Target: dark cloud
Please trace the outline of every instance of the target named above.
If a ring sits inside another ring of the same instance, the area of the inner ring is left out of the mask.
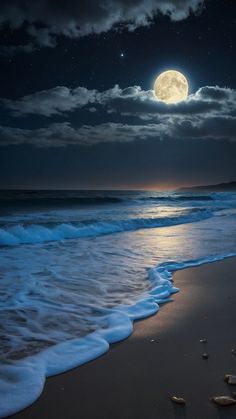
[[[28,34],[32,39],[33,43],[39,46],[44,46],[51,47],[55,46],[57,36],[62,35],[71,38],[75,38],[91,34],[100,34],[118,26],[120,29],[125,28],[131,31],[141,26],[148,26],[156,15],[160,13],[167,15],[174,21],[178,21],[187,18],[190,13],[196,13],[200,11],[203,4],[204,0],[102,0],[98,1],[90,0],[68,0],[65,2],[61,0],[30,0],[1,0],[0,9],[0,26],[7,22],[13,30],[20,28],[24,25]],[[20,50],[24,47],[20,45]],[[12,51],[11,46],[9,51]]]
[[[89,90],[83,87],[72,89],[62,86],[58,86],[51,89],[38,92],[24,97],[18,100],[14,100],[2,99],[1,102],[4,106],[13,111],[14,116],[20,116],[30,114],[42,115],[48,117],[53,115],[60,114],[78,109],[94,102],[95,100],[96,90]]]
[[[2,98],[2,104],[18,116],[24,116],[28,114],[34,114],[46,116],[59,115],[65,117],[65,113],[86,107],[92,115],[100,106],[107,111],[108,115],[112,112],[119,112],[122,123],[107,122],[97,125],[84,125],[80,127],[75,127],[68,122],[53,123],[45,127],[34,129],[23,129],[11,127],[0,127],[0,145],[10,145],[29,144],[36,147],[60,147],[70,145],[85,145],[90,146],[101,143],[128,142],[155,138],[162,139],[171,138],[177,140],[183,138],[204,140],[209,139],[236,141],[236,93],[233,89],[210,86],[202,87],[195,93],[189,96],[186,101],[175,105],[166,105],[155,100],[152,91],[144,91],[139,86],[135,86],[122,89],[117,86],[102,92],[81,87],[71,89],[61,86],[49,90],[41,91],[14,101]],[[137,124],[126,123],[130,116],[137,118]]]
[[[225,115],[219,115],[206,118],[191,120],[186,119],[184,120],[179,119],[174,121],[171,128],[171,133],[174,138],[186,138],[191,139],[209,139],[224,140],[236,141],[236,117],[229,116]]]
[[[27,144],[37,147],[63,147],[73,145],[93,146],[99,143],[107,143],[130,142],[139,140],[158,139],[164,140],[170,138],[177,141],[187,137],[190,141],[195,139],[202,140],[211,139],[232,141],[236,141],[236,117],[223,116],[204,118],[195,117],[191,119],[185,117],[175,116],[165,117],[157,123],[150,123],[143,125],[135,125],[119,123],[106,123],[94,126],[90,125],[84,125],[79,128],[75,128],[69,122],[61,123],[55,123],[45,127],[36,129],[23,129],[11,127],[0,127],[0,146]]]
[[[122,89],[117,85],[112,88],[99,93],[96,89],[90,90],[84,87],[78,87],[74,89],[70,89],[64,86],[60,86],[47,90],[34,93],[16,100],[1,99],[2,105],[11,110],[15,116],[22,116],[30,114],[42,115],[48,117],[59,114],[62,115],[66,112],[71,112],[84,107],[93,112],[99,107],[103,107],[108,113],[116,112],[124,116],[135,116],[145,120],[157,119],[166,115],[198,115],[203,114],[206,116],[222,114],[233,114],[236,110],[236,92],[232,89],[215,86],[208,86],[200,88],[197,92],[189,96],[187,100],[174,105],[167,105],[156,100],[152,90],[145,91],[139,86],[135,86]]]
[[[9,145],[29,144],[36,147],[61,147],[71,145],[94,145],[98,143],[127,142],[133,141],[137,139],[145,139],[160,136],[164,128],[161,124],[135,125],[131,125],[110,123],[106,123],[94,126],[84,125],[79,128],[72,127],[70,123],[67,122],[63,123],[54,123],[44,128],[34,129],[22,129],[11,127],[0,127],[0,145],[4,146]]]
[[[112,112],[117,112],[127,116],[131,115],[140,117],[142,119],[153,119],[157,118],[161,115],[195,115],[200,114],[231,113],[236,107],[236,93],[234,90],[227,88],[221,88],[217,86],[207,86],[199,89],[196,93],[189,95],[188,100],[172,105],[166,105],[159,101],[157,101],[152,90],[144,91],[138,86],[130,87],[122,90],[117,85],[114,88],[97,95],[97,102],[107,107]]]
[[[235,101],[236,97],[235,91],[233,89],[227,88],[222,88],[218,86],[207,86],[200,88],[197,93],[198,97],[204,100],[211,101],[221,101],[221,102],[225,100]]]
[[[28,52],[26,53],[32,52],[36,49],[36,45],[31,42],[29,43],[24,45],[20,45],[14,46],[15,45],[5,46],[4,45],[0,46],[0,54],[3,56],[12,56],[17,52]]]

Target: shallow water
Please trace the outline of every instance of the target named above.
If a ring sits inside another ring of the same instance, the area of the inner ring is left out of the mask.
[[[0,239],[0,263],[1,275],[0,288],[1,354],[0,385],[2,397],[0,401],[0,418],[14,412],[31,403],[40,394],[46,376],[67,370],[99,355],[109,348],[109,344],[126,337],[132,332],[132,321],[158,311],[160,304],[168,300],[176,290],[171,281],[171,274],[174,270],[222,258],[236,252],[236,194],[222,193],[201,195],[145,192],[97,192],[18,193],[1,194]]]

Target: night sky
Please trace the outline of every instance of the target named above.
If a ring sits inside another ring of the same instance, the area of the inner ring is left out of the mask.
[[[0,104],[1,108],[0,135],[0,188],[57,188],[61,189],[102,188],[168,188],[184,185],[217,183],[236,179],[236,14],[236,0],[102,0],[98,1],[58,0],[0,0]],[[174,105],[166,105],[155,100],[152,89],[156,76],[166,69],[177,69],[187,77],[190,86],[189,99]]]

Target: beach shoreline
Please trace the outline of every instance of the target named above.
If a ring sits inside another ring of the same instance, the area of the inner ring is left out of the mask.
[[[158,314],[141,321],[135,322],[133,335],[125,341],[111,346],[110,350],[101,357],[69,372],[48,379],[41,397],[33,405],[11,417],[17,419],[31,418],[38,419],[44,418],[121,419],[157,418],[162,419],[177,418],[236,418],[236,407],[218,408],[209,401],[210,396],[223,395],[230,395],[232,389],[223,380],[225,373],[236,373],[236,357],[231,352],[236,346],[236,312],[235,308],[236,292],[235,281],[236,257],[179,271],[174,274],[175,285],[182,291],[174,296],[174,302],[163,305]],[[169,397],[173,394],[186,398],[186,407],[173,405]],[[207,344],[200,343],[200,338],[207,338]],[[203,353],[210,354],[207,360],[202,358]]]

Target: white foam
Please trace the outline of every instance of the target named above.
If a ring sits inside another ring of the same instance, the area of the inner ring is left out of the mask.
[[[43,389],[46,377],[44,363],[39,359],[33,361],[30,359],[24,359],[23,361],[8,365],[0,366],[0,418],[11,415],[32,404],[40,395]]]
[[[41,243],[51,241],[55,241],[67,239],[74,239],[82,237],[88,237],[99,236],[118,232],[133,231],[140,229],[174,226],[180,224],[185,224],[203,220],[210,218],[213,216],[212,212],[205,210],[201,211],[195,211],[188,214],[173,217],[143,218],[138,218],[103,222],[101,221],[92,223],[88,225],[62,223],[48,227],[39,224],[21,225],[20,224],[6,227],[0,229],[0,245],[13,245],[22,244]]]
[[[220,256],[212,256],[205,258],[184,262],[170,262],[162,264],[149,270],[149,276],[152,286],[151,290],[141,299],[133,305],[123,305],[110,310],[104,310],[104,315],[101,320],[101,327],[96,331],[82,338],[69,340],[55,345],[33,356],[0,367],[0,418],[10,415],[19,411],[33,403],[39,396],[42,391],[46,377],[61,373],[85,363],[103,354],[109,349],[109,345],[126,338],[132,333],[134,320],[147,317],[155,313],[159,310],[159,304],[168,301],[171,295],[179,290],[173,286],[172,277],[172,273],[177,270],[202,265],[202,264],[221,260],[227,257],[236,255],[231,253]]]

